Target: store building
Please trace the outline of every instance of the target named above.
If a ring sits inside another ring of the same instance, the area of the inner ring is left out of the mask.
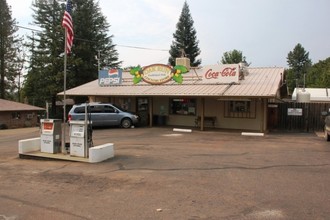
[[[196,68],[190,68],[187,64],[187,73],[181,64],[173,68],[162,64],[155,64],[141,68],[136,68],[128,72],[118,70],[100,71],[99,79],[66,91],[66,95],[70,97],[79,96],[87,96],[90,102],[109,102],[117,104],[128,111],[136,112],[141,117],[141,126],[163,125],[197,127],[203,130],[207,128],[232,129],[256,131],[263,132],[267,131],[268,109],[268,102],[281,99],[281,89],[287,87],[283,83],[284,68],[275,67],[259,68],[246,67],[240,64],[228,65],[213,65]],[[62,91],[59,95],[65,94]]]

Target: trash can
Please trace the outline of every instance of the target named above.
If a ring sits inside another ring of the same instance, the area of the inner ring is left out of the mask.
[[[157,124],[160,126],[166,125],[166,116],[164,115],[158,115],[157,120]]]
[[[158,125],[158,115],[153,115],[152,119],[153,121],[152,122],[153,126]]]

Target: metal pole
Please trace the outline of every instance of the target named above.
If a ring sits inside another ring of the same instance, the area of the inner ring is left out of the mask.
[[[63,138],[62,147],[62,153],[67,154],[66,147],[65,149],[66,141],[66,81],[67,63],[67,29],[65,29],[65,33],[64,50],[64,86],[63,109],[63,125],[62,134]]]
[[[98,60],[97,58],[98,62],[98,72],[100,69],[100,50],[98,50]]]
[[[203,131],[204,131],[204,121],[205,107],[205,99],[203,98],[201,98],[201,102],[202,106],[201,111],[201,119],[200,124],[201,122],[200,126],[201,124],[200,130]]]
[[[49,104],[46,100],[46,119],[50,118],[49,117]]]
[[[84,128],[84,158],[88,158],[88,140],[87,142],[88,137],[87,126],[88,126],[87,122],[88,123],[87,121],[88,111],[87,103],[86,102],[85,109],[85,113]]]

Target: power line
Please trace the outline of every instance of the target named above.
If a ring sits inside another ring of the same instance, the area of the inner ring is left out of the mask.
[[[132,46],[122,45],[117,45],[117,46],[130,48],[137,49],[151,50],[164,51],[168,52],[170,50],[162,49],[149,48],[143,47]]]
[[[115,46],[129,48],[134,49],[149,50],[162,51],[167,52],[170,50],[166,49],[162,49],[152,48],[142,47],[126,45],[120,45],[118,44]],[[20,28],[32,31],[38,32],[42,32],[43,31],[32,28],[22,26],[18,25],[13,25],[15,26],[19,28]],[[94,41],[85,39],[77,38],[75,36],[75,40],[83,41],[87,42],[91,42],[93,43],[97,41]]]
[[[20,28],[24,29],[38,32],[42,32],[42,31],[35,29],[21,26],[17,25],[13,25],[15,26],[19,28]]]

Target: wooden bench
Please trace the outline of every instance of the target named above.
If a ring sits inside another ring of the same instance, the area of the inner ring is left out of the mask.
[[[204,116],[204,125],[205,123],[206,122],[211,123],[213,127],[215,127],[216,117],[214,116]],[[199,116],[195,118],[195,126],[198,127],[200,125],[201,121],[201,116]]]

